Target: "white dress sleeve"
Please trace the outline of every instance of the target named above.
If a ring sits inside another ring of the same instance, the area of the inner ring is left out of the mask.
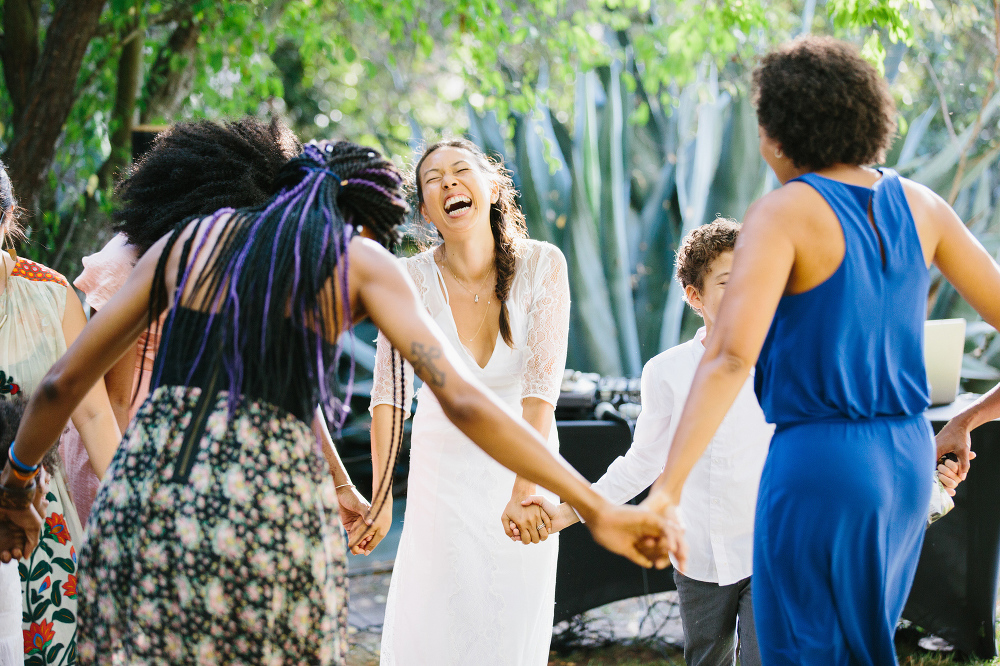
[[[378,405],[385,404],[392,405],[404,411],[404,417],[408,417],[411,411],[413,395],[413,369],[409,362],[404,359],[393,349],[391,343],[380,330],[377,339],[377,346],[373,385],[371,393],[370,412]],[[395,383],[393,379],[393,364],[395,364]]]
[[[522,399],[530,397],[540,398],[555,406],[558,399],[566,362],[570,313],[570,296],[566,261],[560,250],[552,245],[545,243],[538,246],[532,280],[531,300],[527,310],[526,362],[522,386]]]
[[[373,411],[374,407],[381,404],[392,405],[403,410],[405,418],[410,416],[414,391],[414,374],[411,364],[394,351],[387,337],[380,331],[377,337],[376,359],[369,411]],[[416,262],[403,259],[403,263],[415,285],[423,303],[426,307],[427,282]],[[393,382],[394,362],[396,380]]]

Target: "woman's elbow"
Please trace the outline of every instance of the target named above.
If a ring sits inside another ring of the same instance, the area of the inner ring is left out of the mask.
[[[473,423],[481,412],[481,401],[487,399],[483,394],[470,386],[463,388],[457,387],[443,395],[437,396],[442,409],[451,422],[461,429],[465,425]]]
[[[68,392],[65,377],[59,372],[57,368],[52,368],[43,378],[38,388],[37,393],[41,399],[48,404],[57,404],[63,400]]]
[[[721,349],[714,360],[717,371],[726,376],[739,375],[737,376],[748,375],[755,362],[737,350]]]

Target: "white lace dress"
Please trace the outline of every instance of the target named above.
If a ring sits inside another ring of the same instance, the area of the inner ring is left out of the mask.
[[[542,543],[528,546],[510,541],[502,528],[500,517],[509,500],[516,475],[486,455],[447,419],[432,392],[425,386],[419,390],[417,411],[413,421],[406,513],[388,596],[381,651],[381,664],[395,666],[458,665],[546,665],[552,629],[558,541],[557,535]],[[553,245],[527,240],[522,247],[507,304],[514,346],[513,350],[498,336],[493,355],[482,369],[459,340],[443,280],[430,250],[403,261],[428,310],[475,376],[518,412],[523,398],[538,397],[555,405],[565,365],[570,305],[565,259]],[[393,404],[389,341],[380,334],[372,404]],[[547,442],[551,451],[559,450],[554,423]],[[412,370],[407,366],[406,381],[412,387]]]

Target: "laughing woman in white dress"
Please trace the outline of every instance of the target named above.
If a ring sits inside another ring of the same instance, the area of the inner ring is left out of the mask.
[[[381,656],[382,665],[471,664],[539,665],[547,663],[552,628],[558,536],[548,536],[548,515],[520,502],[537,488],[490,459],[448,421],[431,392],[421,389],[413,423],[406,514],[387,601]],[[565,365],[570,303],[565,260],[556,246],[527,239],[510,177],[469,141],[451,140],[428,147],[417,166],[416,183],[421,213],[436,229],[443,242],[404,261],[425,306],[478,379],[539,431],[552,451],[559,449],[553,414]],[[408,412],[412,372],[404,371],[406,390],[391,375],[389,342],[380,334],[372,404],[372,448],[377,470],[386,458],[392,430]],[[392,519],[390,501],[376,520],[368,551],[384,536]],[[527,549],[521,542],[545,542]]]

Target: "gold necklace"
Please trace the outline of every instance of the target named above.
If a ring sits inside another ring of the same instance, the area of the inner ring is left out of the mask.
[[[483,327],[489,311],[489,307],[491,303],[491,300],[489,300],[486,307],[483,318],[481,322],[480,326],[475,333],[472,338],[468,338],[467,341],[471,343],[478,336],[481,331]],[[455,327],[457,333],[457,321]]]
[[[490,270],[475,292],[468,288],[457,276],[450,265],[450,263],[447,259],[447,255],[446,250],[443,250],[444,257],[443,261],[457,283],[461,286],[469,293],[474,296],[474,302],[478,304],[479,300],[478,291],[481,291],[486,282],[493,273],[493,266]]]

